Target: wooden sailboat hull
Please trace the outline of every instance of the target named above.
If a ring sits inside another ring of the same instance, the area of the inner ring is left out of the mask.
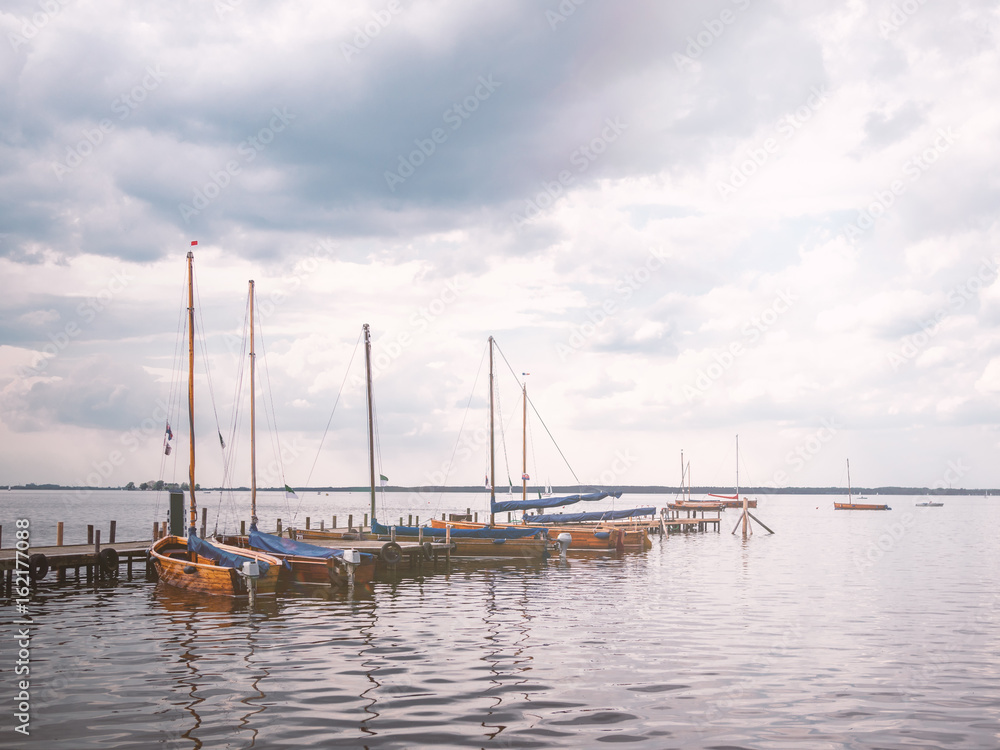
[[[186,539],[182,537],[168,536],[154,542],[149,551],[161,582],[178,588],[216,596],[241,597],[248,595],[246,579],[233,569],[218,565],[206,558],[200,557],[191,562]],[[217,544],[221,549],[267,562],[269,566],[267,573],[256,581],[256,595],[275,595],[281,563],[277,558],[257,551]]]
[[[667,505],[668,508],[674,510],[720,510],[727,507],[738,507],[742,508],[742,502],[738,505],[728,506],[724,501],[688,501],[680,500]],[[756,507],[755,501],[752,507]]]
[[[834,505],[835,509],[840,510],[890,510],[889,505],[879,504],[839,503],[835,502]]]
[[[545,559],[551,546],[548,539],[525,538],[521,539],[501,539],[497,540],[485,538],[452,537],[451,541],[454,547],[450,554],[454,557],[498,557],[537,560]],[[418,542],[418,537],[397,535],[396,542]],[[434,538],[439,542],[443,538]]]
[[[348,568],[340,559],[277,554],[270,552],[266,554],[288,563],[290,567],[283,565],[279,577],[279,585],[314,585],[321,586],[328,585],[347,586],[349,582]],[[374,578],[375,568],[375,560],[364,561],[356,567],[354,574],[354,583],[368,583]],[[220,537],[223,544],[249,550],[249,538],[243,534]]]
[[[652,547],[652,543],[644,529],[626,528],[612,524],[599,525],[577,524],[564,524],[556,526],[528,524],[496,524],[496,526],[515,528],[537,528],[546,530],[549,543],[555,542],[561,532],[571,534],[570,549],[611,550],[644,550]],[[443,528],[449,525],[455,528],[484,528],[485,524],[470,522],[448,522],[432,520],[432,527]]]

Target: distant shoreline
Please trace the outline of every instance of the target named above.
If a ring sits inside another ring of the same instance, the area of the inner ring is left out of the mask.
[[[863,495],[891,496],[896,495],[912,496],[929,495],[952,496],[1000,496],[1000,489],[989,488],[979,489],[896,487],[852,487],[852,494],[856,497]],[[600,491],[613,491],[625,494],[681,494],[681,488],[674,486],[630,486],[604,487],[595,485],[553,486],[553,495]],[[739,493],[750,495],[848,495],[847,487],[789,487],[783,488],[761,487],[742,487]],[[425,493],[459,493],[472,494],[486,492],[483,486],[461,486],[451,487],[421,486],[409,487],[387,486],[378,488],[379,491]],[[42,490],[93,491],[126,490],[122,487],[66,486],[51,484],[30,484],[24,485],[10,485],[11,490],[27,491]],[[295,488],[296,493],[303,494],[326,492],[370,492],[370,486],[357,487],[329,487]],[[735,490],[731,487],[693,487],[689,490],[694,496],[709,493],[731,495]],[[199,492],[216,492],[226,489],[233,491],[249,491],[249,487],[213,488],[198,487]],[[261,492],[283,492],[283,487],[257,489]],[[541,490],[529,487],[528,494],[534,497]],[[505,488],[498,488],[496,495],[503,496],[508,494]],[[141,493],[158,491],[136,489],[127,491]],[[515,486],[514,496],[520,496],[520,489]]]

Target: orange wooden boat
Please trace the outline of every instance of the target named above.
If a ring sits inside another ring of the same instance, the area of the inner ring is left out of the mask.
[[[853,503],[849,466],[849,459],[847,459],[848,498],[850,500],[846,503],[841,503],[835,502],[833,507],[837,510],[892,510],[887,504]]]
[[[160,580],[171,586],[210,595],[235,597],[248,596],[248,581],[237,568],[221,564],[207,557],[192,553],[188,548],[188,540],[178,536],[167,536],[156,541],[149,551],[157,572]],[[279,559],[256,551],[215,544],[215,548],[229,554],[266,563],[267,571],[256,580],[256,595],[275,595],[281,563]]]
[[[266,553],[287,564],[282,566],[279,576],[279,585],[347,586],[351,580],[348,565],[341,558],[335,557],[326,558],[315,556],[285,554],[274,552]],[[374,578],[376,563],[374,556],[362,554],[362,562],[354,568],[354,583],[370,583]],[[248,535],[223,535],[218,538],[224,544],[242,549],[250,549]]]

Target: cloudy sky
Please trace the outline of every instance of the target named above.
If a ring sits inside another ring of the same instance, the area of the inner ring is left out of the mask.
[[[148,5],[109,0],[9,0],[0,13],[0,306],[0,483],[123,483],[185,477],[183,448],[163,462],[163,426],[169,417],[179,447],[186,439],[175,371],[184,305],[185,255],[195,239],[198,330],[207,353],[198,364],[199,482],[222,481],[217,431],[231,436],[248,279],[256,280],[269,386],[267,396],[289,485],[360,484],[367,477],[359,337],[363,322],[373,329],[381,468],[394,484],[478,484],[485,473],[486,340],[494,335],[505,449],[498,447],[498,483],[521,476],[519,376],[526,371],[531,401],[569,463],[563,462],[532,410],[528,464],[534,479],[592,484],[677,484],[682,449],[695,483],[732,484],[739,433],[742,481],[783,486],[843,486],[850,457],[854,485],[1000,487],[1000,222],[1000,3],[990,0],[880,2],[408,0],[338,3],[223,0]],[[248,484],[245,436],[233,457],[235,482]],[[274,462],[273,440],[261,415],[261,463]]]

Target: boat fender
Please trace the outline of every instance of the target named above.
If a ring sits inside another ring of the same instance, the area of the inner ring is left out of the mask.
[[[32,581],[39,580],[45,577],[49,569],[48,561],[45,555],[41,553],[35,553],[30,556],[28,563],[29,575]]]
[[[422,545],[423,553],[425,561],[432,561],[434,553],[432,543],[425,541]]]
[[[502,538],[497,538],[499,539],[494,539],[492,540],[493,544],[501,545],[502,544],[506,543],[507,540]]]
[[[119,556],[117,552],[114,548],[109,547],[101,550],[98,556],[101,569],[108,573],[117,573],[119,564]]]
[[[610,532],[606,531],[595,531],[594,536],[598,539],[602,540],[606,540],[610,538]]]
[[[390,541],[381,546],[380,555],[385,564],[396,565],[402,560],[402,550],[398,543]]]
[[[191,574],[195,573],[196,570],[194,566],[188,565],[183,568],[183,572],[186,574]]]

